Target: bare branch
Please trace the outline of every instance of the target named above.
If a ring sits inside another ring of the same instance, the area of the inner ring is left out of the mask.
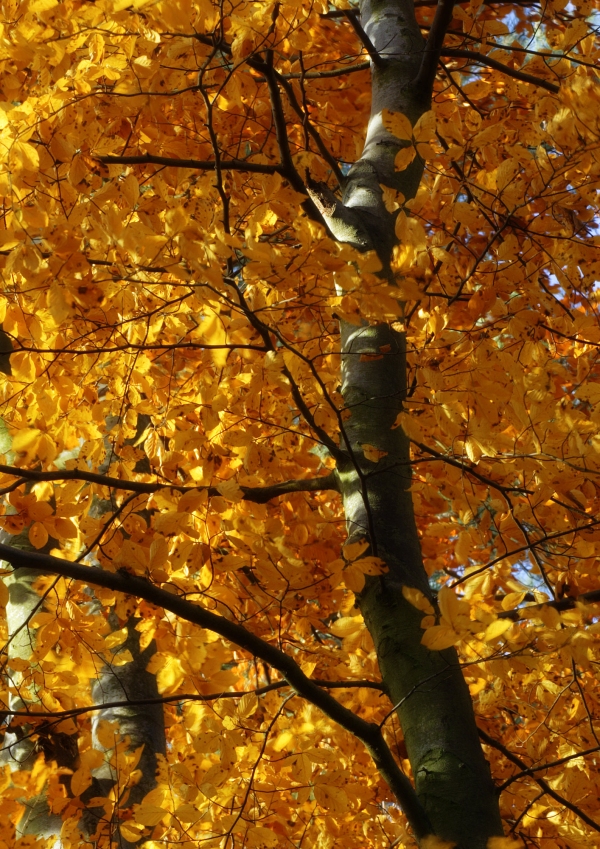
[[[277,75],[272,62],[272,52],[268,51],[268,61],[264,63],[255,62],[249,63],[254,68],[262,73],[267,83],[270,97],[272,114],[276,133],[276,137],[282,163],[280,173],[286,177],[295,190],[306,194],[306,187],[293,162],[288,137],[285,115],[278,84]]]
[[[511,68],[504,64],[493,58],[477,52],[459,48],[443,48],[439,54],[448,57],[469,59],[478,63],[488,66],[518,80],[529,83],[545,89],[553,93],[558,93],[559,86],[551,82],[519,70]]]
[[[463,463],[452,457],[450,457],[427,446],[422,443],[411,440],[412,443],[422,451],[430,455],[434,458],[454,467],[459,469],[475,478],[481,482],[499,491],[504,494],[513,492],[517,492],[523,494],[532,494],[532,491],[522,487],[510,486],[505,486],[494,481],[485,476]]]
[[[336,700],[314,681],[307,677],[294,659],[241,625],[189,601],[159,588],[148,581],[120,570],[114,574],[99,568],[85,566],[38,552],[25,552],[0,543],[0,558],[12,564],[14,569],[27,568],[74,579],[87,585],[98,586],[139,598],[171,612],[185,620],[215,633],[276,669],[298,694],[317,707],[333,721],[363,742],[379,771],[401,806],[415,835],[419,839],[432,832],[430,822],[410,782],[398,766],[378,726],[361,718]]]
[[[60,348],[44,348],[24,345],[17,341],[18,347],[14,348],[13,353],[17,351],[26,351],[38,353],[54,353],[73,355],[95,355],[130,350],[146,351],[153,350],[167,351],[183,349],[200,350],[253,350],[264,352],[268,351],[263,345],[243,344],[232,343],[228,344],[210,344],[203,342],[181,342],[169,344],[158,344],[126,343],[109,347],[102,346],[95,348],[69,348],[68,345]]]
[[[514,621],[533,617],[544,608],[550,607],[560,612],[574,609],[579,605],[593,604],[600,602],[600,589],[583,593],[574,597],[567,597],[537,604],[530,604],[524,607],[511,610],[502,611],[498,614],[498,618],[506,619],[510,619]],[[525,601],[532,599],[526,596]]]
[[[95,155],[95,159],[107,165],[114,164],[132,165],[153,164],[169,167],[176,167],[200,170],[216,170],[218,164],[213,160],[200,160],[165,157],[147,153],[135,156],[103,155]],[[221,169],[242,171],[266,174],[283,173],[282,166],[250,162],[246,160],[231,159],[222,161],[220,165]]]
[[[574,759],[592,754],[600,751],[600,745],[595,747],[577,752],[573,754],[557,759],[557,760],[524,769],[508,778],[497,788],[499,793],[504,790],[515,781],[525,776],[529,776],[536,772],[545,770],[565,764]]]
[[[141,481],[129,481],[78,469],[59,471],[34,471],[6,465],[0,465],[0,473],[18,476],[18,480],[0,489],[0,494],[5,494],[28,482],[75,480],[92,483],[111,488],[141,494],[151,494],[165,489],[169,489],[183,493],[192,491],[197,492],[206,491],[210,498],[220,494],[217,486],[199,487],[192,487],[169,483],[149,483]],[[337,476],[334,471],[327,475],[315,478],[290,480],[263,487],[240,487],[243,493],[243,499],[255,503],[265,503],[276,497],[294,492],[311,492],[325,490],[338,490]]]
[[[359,38],[369,56],[372,63],[378,67],[384,67],[385,63],[377,51],[371,40],[363,28],[358,19],[356,10],[343,10],[345,16]]]
[[[281,75],[280,78],[285,80],[298,79],[321,79],[340,76],[359,71],[368,70],[371,65],[370,61],[365,61],[356,64],[324,71],[308,71],[303,74],[299,72]]]
[[[316,128],[311,122],[307,113],[303,110],[298,101],[292,86],[286,78],[277,73],[277,78],[286,92],[289,101],[291,106],[301,119],[306,120],[305,124],[307,131],[315,142],[320,153],[327,162],[335,175],[340,185],[343,183],[343,175],[337,161],[328,149]],[[301,76],[302,79],[306,78]]]
[[[533,779],[545,793],[572,812],[595,831],[600,832],[600,825],[594,820],[586,814],[580,808],[558,793],[541,777],[532,776]],[[490,736],[480,728],[478,728],[479,736],[486,744],[491,746],[501,752],[507,760],[518,766],[523,770],[527,770],[527,765],[522,759],[513,753],[504,745]]]
[[[69,717],[73,717],[96,711],[122,707],[174,703],[178,704],[189,701],[198,701],[202,702],[213,701],[225,698],[241,698],[246,695],[254,694],[258,696],[291,686],[287,681],[283,680],[250,690],[236,691],[227,691],[209,694],[178,694],[148,699],[131,699],[114,701],[57,711],[48,711],[38,710],[34,707],[30,710],[11,710],[7,708],[0,707],[0,716],[13,717],[24,717],[34,720],[41,718],[59,720]],[[323,688],[328,689],[347,689],[364,688],[373,689],[383,692],[385,688],[382,683],[368,680],[344,681],[332,681],[317,679],[310,679]]]
[[[435,17],[428,36],[422,59],[420,70],[413,84],[417,89],[428,93],[429,98],[432,91],[445,36],[453,16],[454,0],[439,0],[436,10]]]

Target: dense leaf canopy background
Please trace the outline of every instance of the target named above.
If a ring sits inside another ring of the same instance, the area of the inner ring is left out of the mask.
[[[595,845],[600,833],[597,610],[583,594],[598,592],[600,433],[597,206],[600,168],[600,104],[596,3],[459,3],[445,39],[431,108],[414,127],[400,114],[381,117],[407,145],[398,157],[401,170],[416,156],[425,159],[424,180],[412,201],[384,189],[389,210],[398,210],[392,279],[381,276],[378,257],[335,241],[307,209],[306,182],[336,183],[360,155],[371,108],[368,55],[345,4],[276,2],[10,0],[1,4],[0,69],[0,318],[13,352],[0,381],[1,412],[5,423],[2,525],[17,543],[117,573],[122,569],[234,621],[293,657],[309,677],[345,684],[333,693],[342,704],[382,730],[399,763],[410,770],[393,707],[381,689],[374,647],[355,603],[366,577],[383,568],[360,542],[346,547],[342,502],[330,482],[347,415],[339,389],[340,321],[393,322],[407,331],[410,394],[397,424],[412,438],[413,498],[427,572],[439,599],[440,617],[417,591],[407,593],[423,613],[423,641],[434,650],[458,646],[508,829],[521,845],[554,849]],[[6,624],[1,697],[7,708],[16,696],[45,719],[6,718],[38,739],[55,732],[78,736],[79,762],[69,780],[42,747],[34,768],[5,774],[0,800],[1,849],[36,845],[33,837],[15,837],[24,798],[46,790],[53,810],[64,818],[63,847],[83,845],[77,826],[93,769],[112,756],[121,784],[103,804],[99,847],[121,818],[124,838],[151,847],[299,846],[374,849],[413,845],[406,822],[360,741],[293,692],[268,666],[219,636],[143,600],[97,587],[63,577],[43,575],[35,585],[43,603],[28,622],[34,650],[13,656]],[[126,788],[136,783],[137,756],[107,720],[92,740],[89,712],[69,712],[94,705],[91,687],[103,662],[127,666],[126,622],[133,613],[164,702],[167,744],[155,788],[131,809]],[[436,7],[419,1],[416,16],[426,36]],[[364,445],[366,459],[378,461],[378,447]]]

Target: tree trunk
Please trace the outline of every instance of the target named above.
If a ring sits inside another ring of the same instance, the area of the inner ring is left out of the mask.
[[[479,741],[470,695],[453,649],[435,653],[422,646],[421,613],[403,598],[402,586],[415,587],[431,597],[427,575],[423,565],[410,488],[411,483],[409,440],[400,427],[394,426],[406,394],[406,356],[404,335],[385,324],[358,327],[345,324],[342,328],[342,393],[350,417],[345,423],[344,446],[351,451],[351,462],[339,473],[350,542],[366,537],[373,553],[382,558],[390,571],[382,577],[369,579],[358,602],[376,647],[380,669],[401,725],[419,799],[426,810],[436,836],[457,842],[461,849],[484,849],[490,836],[503,835],[497,796]],[[421,66],[423,43],[410,0],[365,1],[361,5],[362,26],[384,62],[381,67],[372,66],[372,110],[363,156],[350,171],[343,202],[354,211],[362,240],[354,239],[356,247],[377,249],[385,269],[395,240],[393,219],[382,202],[380,184],[388,185],[409,199],[416,194],[423,167],[416,159],[406,171],[395,172],[394,159],[401,145],[381,125],[382,108],[406,114],[414,123],[429,106],[431,93],[415,84]],[[377,464],[366,459],[363,446],[368,444],[385,453]]]
[[[456,842],[463,849],[484,849],[489,837],[502,834],[497,795],[479,742],[471,698],[453,649],[433,653],[421,645],[421,614],[402,595],[402,586],[416,587],[431,597],[418,539],[410,490],[409,441],[400,427],[392,429],[405,393],[404,337],[383,324],[376,327],[344,329],[343,353],[343,393],[351,415],[345,428],[356,466],[340,476],[350,539],[368,538],[372,551],[385,561],[389,573],[369,580],[358,602],[375,644],[382,677],[398,715],[419,798],[428,815],[436,835]],[[360,446],[368,444],[388,453],[376,464],[367,460]],[[374,353],[387,345],[392,349],[381,359],[361,362],[360,353]]]

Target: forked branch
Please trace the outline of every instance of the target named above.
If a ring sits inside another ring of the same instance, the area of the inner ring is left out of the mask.
[[[410,782],[396,763],[378,725],[364,720],[342,705],[314,681],[308,678],[293,658],[240,625],[198,605],[159,588],[148,581],[120,570],[114,574],[99,568],[85,566],[38,552],[25,552],[0,543],[0,559],[10,563],[15,569],[26,568],[70,578],[91,586],[99,586],[141,599],[169,611],[183,619],[215,633],[277,670],[298,694],[317,707],[333,721],[352,734],[365,745],[381,775],[391,789],[404,812],[417,840],[432,832],[428,818]]]

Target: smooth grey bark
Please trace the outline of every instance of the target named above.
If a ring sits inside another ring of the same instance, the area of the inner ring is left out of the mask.
[[[101,750],[105,748],[98,738],[98,729],[101,721],[117,722],[119,738],[129,738],[128,751],[132,753],[139,747],[144,747],[136,768],[140,773],[140,778],[125,795],[119,787],[120,778],[111,760],[112,750],[106,749],[105,763],[93,772],[94,780],[90,789],[86,792],[84,801],[96,797],[107,797],[112,789],[116,787],[123,806],[130,806],[141,801],[156,784],[155,778],[158,765],[158,755],[166,755],[166,741],[163,708],[162,704],[135,704],[140,700],[159,699],[156,677],[145,670],[156,649],[152,642],[144,651],[140,647],[139,635],[135,627],[139,620],[132,617],[127,623],[127,638],[115,651],[111,662],[104,663],[92,688],[93,702],[100,705],[118,701],[131,700],[131,705],[103,708],[95,713],[92,720],[92,736],[95,748]],[[87,807],[83,817],[84,831],[92,838],[98,826],[102,827],[103,808]],[[111,834],[111,846],[113,841],[122,849],[129,849],[136,844],[129,843],[121,834]],[[123,665],[116,664],[119,655],[125,651],[131,652],[133,660]],[[113,612],[108,619],[115,631],[120,626]]]
[[[124,806],[138,803],[154,787],[159,755],[166,755],[166,737],[162,703],[135,705],[136,700],[159,699],[156,677],[145,670],[156,649],[153,642],[143,651],[140,646],[140,636],[135,627],[139,620],[132,617],[126,624],[128,637],[114,651],[111,657],[99,658],[99,674],[92,687],[92,698],[99,706],[116,701],[131,700],[132,705],[101,708],[92,715],[92,737],[94,748],[105,751],[105,760],[102,766],[93,771],[93,785],[81,796],[84,803],[95,797],[107,797],[113,788],[119,785],[120,777],[114,767],[111,750],[104,747],[98,737],[98,726],[104,720],[117,723],[119,741],[128,738],[127,753],[144,746],[137,767],[139,778],[120,800]],[[47,729],[25,725],[6,732],[0,755],[0,764],[8,764],[11,770],[31,770],[42,750],[46,759],[75,771],[78,764],[77,734],[58,733],[49,722]],[[36,645],[38,629],[31,627],[31,618],[43,608],[43,600],[33,586],[40,577],[40,571],[26,567],[15,571],[4,579],[10,591],[6,611],[8,638],[6,649],[7,660],[29,660]],[[62,817],[50,811],[45,790],[37,796],[19,800],[26,807],[17,827],[17,836],[34,835],[38,837],[55,838],[54,849],[59,849]],[[10,697],[9,710],[20,711],[38,703],[36,687],[32,687],[21,672],[12,670],[7,673],[16,692]],[[107,827],[102,821],[105,809],[89,806],[83,810],[80,825],[87,839],[92,839],[98,828]],[[1,531],[0,542],[24,551],[33,551],[27,529],[17,536]],[[111,826],[109,844],[124,849],[133,849],[133,845]],[[112,611],[107,619],[113,632],[122,626]],[[125,651],[131,652],[132,661],[118,665],[118,656]],[[32,699],[23,700],[17,691],[27,685]],[[104,503],[96,502],[91,511],[102,515]],[[99,610],[101,606],[90,592],[90,607]]]
[[[51,724],[35,734],[32,726],[25,724],[6,731],[0,753],[0,764],[8,765],[12,772],[32,769],[42,750],[47,760],[55,760],[59,766],[75,769],[77,756],[77,740],[71,735],[54,730]],[[7,660],[28,660],[36,646],[38,630],[29,626],[34,614],[43,609],[43,601],[32,586],[40,576],[39,571],[24,568],[5,578],[9,593],[9,600],[6,607],[6,617],[9,640],[6,650]],[[19,800],[24,806],[24,811],[17,825],[17,836],[33,835],[48,838],[58,838],[63,823],[61,817],[51,812],[48,806],[45,791],[32,798],[23,798]],[[26,710],[37,701],[36,696],[37,688],[18,670],[9,670],[8,675],[10,685],[14,691],[9,698],[8,709],[18,711]],[[1,541],[26,551],[32,549],[26,531],[15,537],[3,531],[0,535]],[[21,697],[20,688],[27,688],[31,699]]]
[[[455,842],[460,849],[484,849],[490,837],[503,835],[497,795],[480,745],[471,699],[454,650],[431,652],[422,645],[421,614],[402,596],[402,586],[416,587],[432,597],[423,563],[412,501],[409,442],[401,427],[394,426],[406,394],[405,336],[385,324],[358,327],[342,325],[342,392],[349,415],[342,444],[350,451],[346,465],[338,470],[350,541],[367,537],[372,552],[387,562],[388,573],[369,580],[358,602],[375,644],[383,681],[397,710],[419,798],[438,837]],[[413,123],[430,107],[431,92],[415,86],[425,46],[414,16],[412,0],[362,0],[361,24],[384,62],[372,66],[372,108],[362,159],[351,168],[344,191],[343,202],[330,212],[342,222],[326,221],[334,235],[362,250],[376,249],[386,269],[395,241],[393,216],[384,207],[380,183],[394,188],[408,200],[416,195],[424,166],[416,159],[406,171],[395,172],[394,157],[403,144],[384,129],[381,118],[383,108],[406,114]],[[377,464],[367,460],[362,449],[365,443],[387,453]],[[379,359],[361,359],[361,354],[377,354]]]
[[[119,621],[114,609],[108,615],[108,622],[113,632],[125,626],[127,630],[127,637],[114,651],[111,658],[105,656],[102,660],[97,678],[92,685],[92,699],[95,704],[106,705],[116,702],[131,701],[130,705],[102,708],[92,715],[92,737],[94,748],[105,752],[104,764],[92,772],[93,784],[83,795],[84,803],[96,797],[106,798],[113,790],[123,807],[139,803],[156,784],[158,756],[166,754],[166,737],[163,705],[159,703],[139,705],[138,701],[160,699],[156,677],[146,669],[157,648],[153,641],[143,650],[140,645],[140,634],[136,629],[139,619],[132,617],[125,623]],[[114,750],[103,745],[99,737],[99,727],[102,722],[116,722],[119,739],[128,738],[128,754],[143,746],[143,750],[136,768],[140,777],[132,787],[126,790],[120,787],[120,777],[114,763]],[[107,829],[103,808],[87,806],[82,815],[82,829],[89,839]],[[126,840],[115,825],[110,824],[109,844],[124,849],[132,849],[135,845]],[[110,503],[96,498],[90,509],[90,515],[99,517],[112,508]],[[112,449],[105,436],[108,449],[105,464],[98,470],[103,473],[108,471]],[[119,654],[130,652],[132,660],[124,664],[119,664]],[[99,611],[101,607],[95,596],[90,596],[92,607]],[[138,430],[147,423],[148,417],[139,417]],[[99,563],[91,556],[90,561],[99,568]]]

